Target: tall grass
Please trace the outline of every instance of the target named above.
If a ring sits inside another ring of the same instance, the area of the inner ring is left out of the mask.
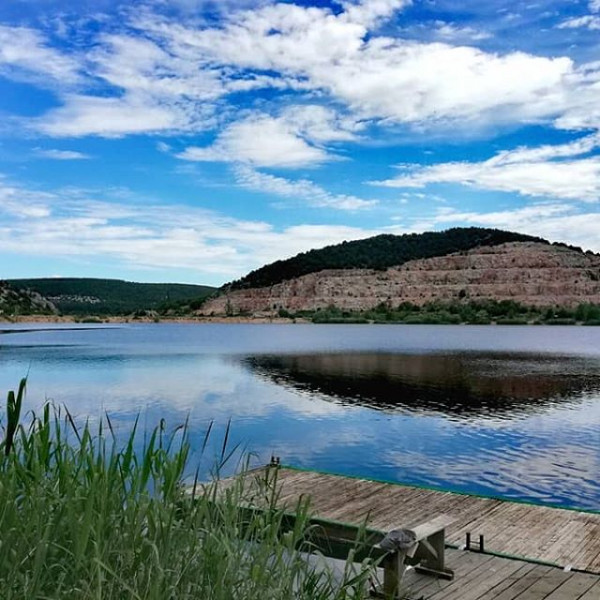
[[[93,430],[89,423],[78,428],[68,412],[47,404],[39,415],[29,413],[27,425],[19,422],[25,389],[23,380],[16,395],[9,392],[3,441],[0,445],[0,591],[2,599],[188,599],[224,600],[328,599],[362,598],[369,565],[348,565],[337,579],[329,568],[310,564],[303,553],[310,551],[310,509],[304,501],[296,506],[297,519],[293,529],[282,534],[283,511],[277,508],[277,482],[266,478],[250,489],[245,478],[239,478],[225,489],[216,482],[205,485],[195,483],[191,492],[185,489],[183,478],[190,450],[186,425],[168,435],[163,424],[147,434],[142,451],[134,451],[140,434],[136,425],[125,443],[118,445],[108,418]],[[253,512],[240,508],[259,497],[266,510]]]

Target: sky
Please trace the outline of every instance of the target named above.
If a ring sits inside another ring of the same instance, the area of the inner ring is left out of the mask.
[[[281,2],[266,0],[6,0],[0,4],[0,278],[41,277],[104,277],[153,282],[180,282],[220,285],[262,265],[313,248],[384,233],[402,234],[460,226],[496,227],[526,233],[600,252],[600,0],[570,1],[536,0],[300,0]]]

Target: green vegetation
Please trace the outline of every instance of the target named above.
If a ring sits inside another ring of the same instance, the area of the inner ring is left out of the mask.
[[[100,318],[96,317],[83,317],[85,318],[77,319],[77,322],[84,324],[100,324],[103,322]]]
[[[348,564],[341,582],[336,582],[328,568],[311,566],[300,552],[311,550],[308,506],[303,501],[295,508],[298,516],[294,530],[282,534],[283,511],[276,508],[277,482],[266,480],[251,494],[242,478],[218,495],[216,483],[200,485],[194,480],[193,491],[183,486],[190,450],[185,426],[168,435],[163,424],[148,435],[139,451],[137,426],[122,446],[118,444],[109,418],[94,431],[89,423],[78,429],[71,415],[47,404],[39,416],[32,415],[29,425],[19,424],[26,382],[22,381],[17,394],[9,393],[3,441],[0,445],[0,585],[3,600],[95,599],[180,600],[188,599],[225,600],[336,600],[365,598],[364,583],[371,569],[367,561],[361,565]],[[258,499],[267,510],[250,513],[239,505]],[[230,453],[224,442],[220,461],[222,466]],[[206,447],[210,427],[203,442]]]
[[[600,305],[584,303],[572,309],[561,307],[533,307],[507,300],[500,301],[489,300],[476,302],[433,302],[420,306],[405,302],[395,307],[383,303],[369,311],[354,311],[344,310],[333,306],[314,312],[305,311],[294,313],[281,309],[280,316],[309,319],[316,323],[393,323],[416,324],[481,324],[524,325],[530,323],[560,325],[573,325],[579,323],[586,325],[596,325],[600,323]]]
[[[428,232],[420,234],[392,235],[382,235],[363,240],[348,242],[302,253],[290,259],[277,261],[254,271],[227,286],[231,289],[262,287],[271,285],[324,269],[342,269],[359,268],[384,269],[391,266],[400,265],[411,260],[435,257],[468,250],[482,246],[491,246],[509,242],[539,242],[549,244],[545,239],[494,229],[471,227],[473,228],[455,228],[440,232]]]
[[[207,291],[204,295],[188,298],[163,302],[156,308],[160,315],[169,317],[186,316],[192,314],[200,309],[207,298],[215,292],[216,288],[207,288]]]
[[[84,278],[42,278],[40,279],[19,279],[8,282],[15,288],[26,288],[35,291],[51,301],[62,314],[79,316],[94,315],[125,315],[140,311],[168,310],[170,306],[181,302],[186,303],[200,302],[216,290],[211,287],[198,285],[176,284],[156,284],[128,282],[119,280]]]

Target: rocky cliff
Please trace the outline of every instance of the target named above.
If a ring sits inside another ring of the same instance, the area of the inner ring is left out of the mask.
[[[43,314],[56,314],[57,310],[53,303],[38,293],[34,291],[27,289],[16,288],[5,282],[0,281],[0,318],[18,315]]]
[[[563,247],[534,242],[515,242],[484,247],[439,257],[409,261],[400,266],[380,270],[364,269],[323,270],[266,287],[229,291],[205,303],[201,310],[204,315],[220,315],[243,312],[258,314],[273,314],[282,308],[290,311],[315,310],[334,305],[345,310],[368,310],[384,302],[393,307],[403,302],[421,305],[434,300],[451,301],[459,300],[472,301],[490,299],[515,301],[530,306],[574,306],[583,302],[600,303],[600,256]]]

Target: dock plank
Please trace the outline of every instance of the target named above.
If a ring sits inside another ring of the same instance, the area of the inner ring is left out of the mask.
[[[515,581],[508,587],[498,594],[487,595],[483,594],[482,598],[497,600],[514,600],[542,579],[552,572],[553,568],[536,565],[534,568],[527,572],[521,577]]]
[[[553,568],[531,586],[515,597],[515,600],[544,600],[558,588],[570,579],[574,575],[570,572],[566,572],[563,570]]]
[[[598,582],[598,577],[590,574],[579,573],[572,577],[548,596],[545,600],[571,600],[574,598],[579,598],[587,592],[594,584]]]
[[[470,577],[466,578],[455,578],[455,585],[453,589],[446,590],[447,593],[431,596],[431,600],[473,600],[477,600],[483,593],[501,582],[519,569],[520,565],[515,561],[506,560],[493,556],[491,560],[481,564],[479,568],[471,572]]]
[[[531,572],[536,568],[536,565],[531,563],[524,563],[520,561],[514,561],[519,565],[519,569],[506,577],[505,579],[493,587],[482,592],[477,598],[477,600],[492,600],[501,597],[502,593],[506,595],[509,588],[519,581],[523,580],[526,576],[530,576]]]
[[[590,588],[582,595],[575,600],[598,600],[600,597],[600,581],[599,581]]]

